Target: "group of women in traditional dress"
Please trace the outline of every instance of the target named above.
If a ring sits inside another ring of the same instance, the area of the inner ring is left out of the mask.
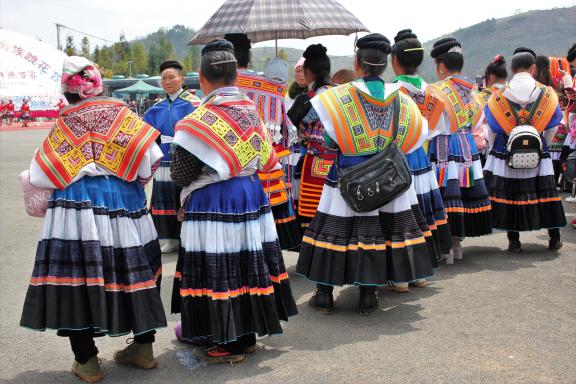
[[[412,30],[401,30],[392,42],[377,32],[357,39],[353,81],[333,86],[327,49],[320,44],[308,46],[297,66],[300,81],[289,88],[290,108],[284,105],[286,85],[247,72],[251,45],[245,36],[231,36],[211,42],[202,49],[199,78],[204,97],[200,102],[181,89],[181,65],[172,60],[159,67],[167,97],[149,110],[142,121],[119,100],[104,97],[99,71],[85,58],[68,57],[63,70],[62,90],[70,105],[62,110],[52,131],[35,154],[29,170],[32,186],[52,189],[20,325],[36,330],[53,329],[69,339],[74,356],[73,373],[86,382],[99,382],[102,378],[94,336],[134,334],[133,343],[113,355],[116,363],[150,369],[157,366],[152,347],[157,329],[168,325],[160,297],[161,253],[179,249],[170,310],[181,314],[180,339],[204,345],[194,350],[196,358],[211,363],[238,363],[257,350],[255,337],[282,333],[281,323],[297,313],[281,249],[300,249],[296,271],[317,284],[309,305],[325,314],[334,311],[333,286],[358,285],[360,314],[368,315],[378,308],[378,286],[388,286],[405,293],[410,286],[424,287],[442,258],[449,264],[463,257],[463,238],[490,234],[493,228],[508,230],[511,251],[520,251],[519,231],[548,228],[552,251],[561,248],[559,228],[566,223],[546,145],[562,117],[555,94],[532,78],[536,57],[529,49],[520,49],[512,56],[512,79],[507,86],[503,57],[487,67],[488,89],[478,94],[474,83],[461,74],[464,62],[462,45],[452,37],[438,40],[432,50],[439,81],[428,85],[417,73],[425,51]],[[349,168],[373,159],[393,144],[405,157],[412,181],[408,188],[386,204],[368,212],[355,212],[341,194],[339,174]],[[533,126],[545,140],[538,168],[527,170],[512,169],[505,160],[507,135],[521,122]],[[154,182],[150,215],[143,187],[153,178]],[[393,83],[385,83],[381,76],[390,62],[396,75]],[[480,154],[483,144],[487,141],[488,157],[483,171]],[[173,239],[161,250],[158,238]],[[296,142],[285,140],[295,130]],[[292,145],[298,153],[289,154]]]

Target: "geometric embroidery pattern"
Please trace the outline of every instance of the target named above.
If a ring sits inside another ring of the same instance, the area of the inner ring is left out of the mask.
[[[405,145],[413,145],[413,139],[419,137],[422,127],[422,118],[417,106],[409,97],[401,93],[396,92],[392,94],[385,100],[378,99],[364,92],[352,83],[348,83],[330,89],[319,95],[319,100],[327,113],[334,128],[338,145],[342,153],[352,155],[364,155],[376,153],[387,147],[393,139],[393,124],[397,124],[397,129],[395,141],[401,150],[406,150]],[[398,121],[394,122],[394,100],[397,96],[400,99]]]
[[[497,122],[507,135],[518,125],[530,125],[536,129],[539,133],[543,132],[554,115],[558,106],[558,97],[555,91],[551,87],[545,86],[539,83],[535,84],[540,88],[539,103],[534,102],[523,107],[515,103],[510,102],[503,94],[503,91],[499,90],[493,93],[492,97],[488,101],[488,108]]]
[[[435,95],[433,88],[427,87],[424,92],[418,93],[412,91],[402,86],[401,91],[408,95],[417,105],[423,117],[427,120],[430,131],[434,131],[441,116],[444,109],[444,105],[441,99]]]
[[[141,160],[149,146],[160,133],[144,122],[127,108],[123,102],[117,100],[105,98],[97,98],[83,101],[65,110],[35,156],[38,163],[57,188],[65,188],[80,172],[83,168],[91,164],[95,164],[107,170],[111,173],[125,180],[133,180],[135,176]]]
[[[475,112],[479,107],[474,101],[472,94],[472,89],[474,84],[461,77],[451,76],[444,80],[429,85],[439,92],[436,94],[443,99],[445,105],[451,105],[446,110],[450,119],[450,129],[452,133],[462,129],[469,129],[471,128]]]
[[[217,96],[208,102],[198,107],[195,111],[179,122],[175,127],[175,131],[182,130],[206,143],[221,155],[228,165],[232,177],[240,174],[245,167],[256,159],[260,159],[261,171],[266,172],[276,164],[276,155],[266,131],[263,128],[262,121],[256,110],[254,103],[244,95],[223,97]]]
[[[253,101],[257,108],[258,115],[265,122],[267,126],[281,126],[285,120],[284,98],[286,93],[287,88],[284,84],[280,84],[269,81],[265,78],[260,76],[248,74],[243,72],[238,72],[236,81],[236,85],[247,97]]]

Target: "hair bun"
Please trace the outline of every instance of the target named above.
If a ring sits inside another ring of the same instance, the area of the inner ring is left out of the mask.
[[[494,58],[492,62],[493,64],[498,65],[504,65],[506,64],[506,60],[505,59],[502,55],[498,54],[494,57]]]
[[[412,38],[417,39],[417,35],[414,33],[413,33],[411,29],[405,29],[400,31],[399,31],[395,37],[394,38],[394,42],[397,43],[400,41]]]
[[[313,44],[309,46],[308,46],[305,51],[304,50],[303,57],[307,60],[314,60],[314,58],[322,57],[327,56],[327,48],[325,47],[321,44]]]

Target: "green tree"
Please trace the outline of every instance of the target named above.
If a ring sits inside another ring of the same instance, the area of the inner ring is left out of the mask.
[[[66,38],[66,44],[65,51],[68,56],[73,56],[77,55],[77,53],[75,45],[73,36],[69,35]]]
[[[100,61],[100,49],[98,45],[96,45],[93,52],[91,56],[91,60],[96,63],[99,63]]]
[[[148,54],[143,44],[139,42],[137,43],[133,43],[131,47],[132,72],[134,74],[147,73],[149,68],[148,65]]]
[[[114,62],[119,62],[128,60],[130,56],[130,43],[126,39],[123,31],[120,35],[118,42],[114,43],[113,47],[114,51]]]
[[[159,66],[161,62],[161,50],[158,44],[157,43],[153,43],[150,47],[148,55],[148,72],[150,75],[154,75],[158,74]]]
[[[287,52],[283,49],[280,49],[278,53],[278,58],[279,58],[284,61],[286,61],[288,60],[288,56]]]
[[[81,41],[81,48],[80,55],[84,57],[90,59],[90,43],[89,39],[85,36],[84,36]]]
[[[112,72],[113,62],[113,57],[114,53],[112,48],[110,47],[104,46],[99,49],[98,58],[98,60],[94,60],[101,68],[104,72],[104,70]],[[108,77],[112,76],[110,74]]]
[[[183,67],[184,75],[185,73],[194,71],[193,64],[193,59],[192,54],[190,51],[184,58],[182,63]]]

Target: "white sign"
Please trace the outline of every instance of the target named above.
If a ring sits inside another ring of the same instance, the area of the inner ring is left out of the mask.
[[[11,98],[17,100],[32,97],[36,99],[58,99],[60,92],[60,80],[65,54],[46,43],[26,35],[5,29],[0,29],[0,98],[5,100]]]

